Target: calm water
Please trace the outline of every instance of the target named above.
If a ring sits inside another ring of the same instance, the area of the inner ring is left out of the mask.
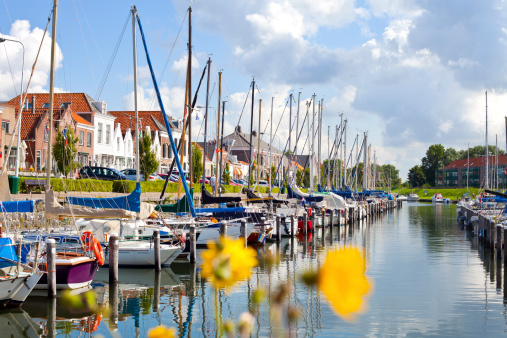
[[[294,337],[321,336],[450,336],[455,337],[504,336],[507,329],[507,315],[504,289],[507,278],[503,263],[457,225],[455,206],[420,204],[404,204],[404,208],[352,227],[335,227],[332,233],[327,229],[324,237],[319,231],[307,245],[297,239],[292,246],[290,239],[284,239],[280,245],[269,244],[259,250],[259,256],[277,252],[281,252],[281,262],[277,267],[260,266],[255,269],[251,278],[229,292],[214,293],[207,282],[200,279],[199,271],[186,264],[174,264],[157,276],[152,270],[120,269],[117,325],[107,317],[99,321],[84,311],[71,313],[58,305],[55,324],[57,336],[82,337],[97,329],[92,335],[132,337],[144,337],[148,329],[160,324],[176,328],[181,336],[212,337],[217,336],[215,311],[221,321],[230,318],[237,320],[240,314],[250,309],[252,292],[260,286],[271,288],[269,293],[274,293],[277,285],[288,280],[291,287],[288,300],[291,305],[296,304],[304,311],[297,325],[289,330]],[[303,269],[321,264],[323,254],[327,249],[352,243],[365,248],[369,263],[367,273],[374,281],[374,292],[369,299],[369,310],[352,324],[335,316],[324,298],[316,290],[304,287],[296,278]],[[6,336],[8,327],[14,337],[51,333],[47,321],[47,302],[43,296],[30,298],[23,306],[23,311],[0,314],[0,326]],[[254,336],[272,336],[280,333],[270,317],[269,307],[265,302],[255,319]],[[114,298],[115,290],[109,290],[107,283],[107,269],[98,272],[94,286],[99,304],[106,304]]]

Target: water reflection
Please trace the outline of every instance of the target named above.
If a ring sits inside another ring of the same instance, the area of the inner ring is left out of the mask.
[[[100,269],[92,286],[97,296],[97,305],[111,309],[103,318],[87,311],[75,312],[63,307],[58,298],[55,303],[48,302],[45,293],[29,297],[22,310],[0,313],[2,336],[31,337],[56,335],[78,337],[92,333],[110,336],[115,332],[124,337],[145,336],[148,329],[160,324],[176,328],[180,337],[215,337],[220,335],[219,324],[228,319],[237,321],[241,313],[249,310],[255,313],[254,337],[270,336],[285,333],[291,336],[394,335],[482,336],[485,332],[493,336],[501,336],[507,329],[507,273],[501,257],[456,223],[456,207],[417,203],[405,205],[402,209],[372,217],[360,222],[325,229],[317,228],[315,232],[256,248],[259,258],[279,254],[279,262],[274,265],[262,260],[249,279],[239,283],[233,290],[216,292],[206,281],[200,278],[199,264],[174,264],[158,273],[151,269],[119,269],[119,284],[108,285],[108,269]],[[304,286],[299,279],[301,272],[311,267],[319,268],[326,250],[351,244],[362,247],[368,259],[368,275],[375,281],[375,291],[369,302],[370,310],[354,323],[346,322],[336,316],[317,289]],[[274,296],[281,284],[290,286],[284,311],[292,307],[301,308],[302,315],[298,322],[290,325],[285,319],[281,327],[273,315],[268,303],[264,302],[257,309],[252,299],[255,289],[266,288],[268,296]]]

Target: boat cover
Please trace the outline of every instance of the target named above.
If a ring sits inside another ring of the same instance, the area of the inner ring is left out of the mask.
[[[243,207],[237,207],[233,208],[197,208],[195,209],[196,213],[230,213],[245,212],[245,208]]]
[[[288,185],[288,190],[287,197],[288,199],[293,198],[298,198],[296,199],[301,200],[304,198],[306,202],[322,202],[324,198],[323,196],[315,196],[301,192],[295,185],[294,188]]]
[[[228,203],[232,202],[241,202],[241,197],[218,197],[212,196],[210,192],[208,192],[203,186],[202,190],[201,205],[212,204]],[[196,211],[197,213],[197,208]]]
[[[141,211],[141,186],[140,182],[136,182],[136,187],[133,192],[125,196],[106,198],[73,197],[67,197],[65,201],[69,204],[84,206],[96,209],[122,209],[130,211],[139,212]]]
[[[23,201],[6,201],[0,202],[0,212],[14,213],[17,212],[34,212],[34,208],[35,202],[34,200],[27,200]]]
[[[188,213],[190,210],[188,203],[188,201],[186,195],[185,195],[180,199],[172,204],[161,205],[157,205],[155,208],[156,211],[168,212],[173,213]],[[193,189],[191,189],[191,194],[193,199]]]

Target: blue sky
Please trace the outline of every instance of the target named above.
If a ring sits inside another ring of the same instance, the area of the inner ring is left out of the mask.
[[[503,1],[487,1],[349,0],[259,0],[247,2],[226,0],[217,1],[146,1],[136,4],[148,42],[148,46],[160,85],[166,110],[176,118],[182,117],[187,39],[187,7],[192,4],[194,62],[193,77],[194,90],[207,58],[212,56],[211,106],[217,107],[217,71],[223,70],[222,95],[226,102],[226,132],[231,132],[238,121],[252,77],[255,77],[260,92],[256,92],[256,99],[262,98],[262,130],[269,119],[271,97],[275,97],[274,123],[278,125],[288,94],[302,92],[302,100],[308,100],[314,92],[318,99],[324,99],[324,135],[338,123],[341,111],[348,119],[349,147],[356,134],[366,131],[380,163],[390,163],[399,168],[402,179],[406,179],[408,169],[419,162],[429,145],[437,143],[460,149],[484,143],[484,91],[489,90],[490,145],[498,133],[500,148],[505,148],[506,82],[506,12]],[[60,2],[57,41],[59,49],[56,87],[61,91],[85,92],[97,99],[98,88],[130,10],[131,1],[72,0]],[[5,0],[0,6],[0,34],[23,42],[26,48],[24,74],[26,83],[52,4],[50,0]],[[132,43],[130,21],[100,98],[107,102],[109,110],[133,109]],[[0,100],[7,100],[19,93],[22,50],[14,43],[5,43],[0,46]],[[138,54],[141,109],[158,109],[138,33]],[[49,91],[49,40],[47,38],[30,91]],[[284,143],[288,136],[288,115],[286,111],[274,142]],[[216,112],[210,109],[209,130],[215,130]],[[248,114],[244,113],[240,123],[246,131],[249,127]],[[200,92],[199,105],[204,106],[204,91]],[[323,151],[327,153],[327,140],[324,136]],[[202,126],[193,129],[197,134]]]

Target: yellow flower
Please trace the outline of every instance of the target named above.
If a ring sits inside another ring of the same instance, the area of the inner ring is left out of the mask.
[[[249,247],[245,248],[243,239],[234,240],[227,238],[221,237],[218,243],[214,242],[208,242],[208,249],[202,253],[203,262],[201,266],[201,271],[202,277],[210,280],[215,288],[229,287],[241,280],[247,279],[251,273],[251,268],[256,266],[258,262],[256,258],[256,251]]]
[[[326,297],[335,312],[347,320],[353,320],[356,314],[362,313],[367,309],[363,299],[372,290],[372,284],[365,274],[366,264],[362,252],[357,248],[353,247],[351,248],[344,248],[328,252],[324,263],[318,273],[318,288]]]
[[[150,338],[175,338],[176,336],[176,332],[174,328],[168,328],[163,325],[162,325],[157,326],[157,327],[149,329],[147,337]]]

